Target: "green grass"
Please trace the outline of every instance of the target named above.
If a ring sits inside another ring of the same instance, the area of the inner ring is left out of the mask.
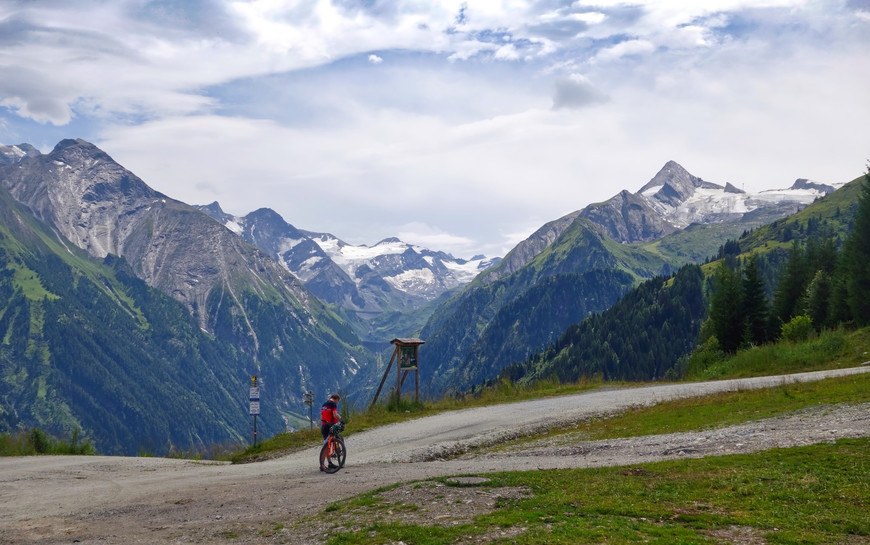
[[[700,351],[693,354],[688,363],[685,378],[692,381],[782,374],[857,366],[870,359],[870,327],[855,331],[848,331],[841,329],[823,332],[804,342],[782,342],[755,347],[747,350],[742,350],[731,357],[719,351]]]
[[[814,407],[825,405],[870,403],[870,373],[804,383],[790,383],[771,388],[721,393],[705,397],[674,400],[647,407],[632,409],[607,418],[597,418],[582,422],[576,425],[553,429],[542,435],[520,439],[504,444],[508,447],[545,438],[568,434],[577,435],[577,440],[594,440],[695,431],[739,424],[745,422],[777,417]]]
[[[510,528],[523,528],[519,534],[495,543],[543,544],[604,543],[707,543],[738,542],[737,536],[752,536],[752,543],[788,544],[797,543],[868,543],[870,533],[870,439],[844,439],[836,443],[767,451],[762,453],[653,463],[635,467],[518,472],[487,475],[489,482],[479,485],[494,492],[501,487],[524,487],[531,491],[527,496],[502,502],[494,511],[455,526],[418,525],[372,520],[371,513],[381,500],[377,492],[365,495],[363,504],[355,499],[333,505],[331,515],[342,514],[342,528],[359,527],[358,531],[332,530],[328,544],[380,544],[401,542],[428,545],[473,542],[473,537]]]

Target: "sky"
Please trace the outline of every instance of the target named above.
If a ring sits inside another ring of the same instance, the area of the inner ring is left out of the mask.
[[[697,177],[753,192],[790,186],[798,177],[834,184],[849,181],[866,172],[870,149],[870,0],[588,0],[244,0],[0,0],[0,144],[30,143],[46,153],[64,138],[82,138],[95,144],[158,191],[189,204],[219,203],[226,212],[240,216],[268,206],[297,228],[332,234],[349,243],[372,245],[389,236],[468,259],[474,255],[502,256],[543,224],[623,191],[636,192],[672,159]]]

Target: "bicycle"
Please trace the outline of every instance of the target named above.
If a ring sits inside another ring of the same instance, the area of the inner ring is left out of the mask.
[[[336,472],[344,466],[346,455],[346,447],[341,433],[344,429],[344,422],[338,422],[331,427],[328,439],[321,449],[319,458],[321,471],[332,474]]]

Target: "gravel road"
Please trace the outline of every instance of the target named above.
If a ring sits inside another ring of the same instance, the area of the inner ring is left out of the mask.
[[[567,438],[555,443],[532,443],[518,450],[468,452],[472,447],[500,442],[535,430],[668,400],[870,372],[870,365],[855,368],[771,377],[600,390],[560,397],[449,412],[355,434],[347,440],[349,453],[346,468],[331,476],[317,470],[317,449],[310,449],[269,461],[242,465],[150,458],[49,456],[0,459],[0,544],[71,543],[130,544],[149,543],[219,543],[310,542],[283,531],[278,536],[268,528],[285,527],[316,514],[332,501],[395,483],[441,476],[511,470],[627,465],[664,459],[745,452],[828,441],[843,437],[870,437],[870,406],[836,406],[812,410],[780,418],[707,431],[590,442]]]

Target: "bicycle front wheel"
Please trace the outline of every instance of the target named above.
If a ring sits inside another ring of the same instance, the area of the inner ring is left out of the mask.
[[[335,473],[344,466],[346,455],[346,449],[343,441],[339,439],[333,439],[323,446],[320,453],[320,464],[321,470],[327,473]]]

